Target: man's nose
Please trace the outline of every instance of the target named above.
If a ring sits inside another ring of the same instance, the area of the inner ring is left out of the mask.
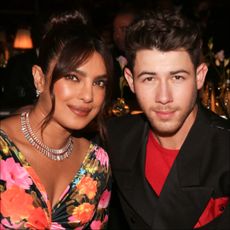
[[[163,104],[168,104],[166,103],[172,102],[172,95],[170,85],[165,81],[161,81],[163,82],[160,82],[157,88],[156,98],[156,102]]]

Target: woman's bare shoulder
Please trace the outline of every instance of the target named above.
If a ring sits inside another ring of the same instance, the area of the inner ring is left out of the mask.
[[[10,116],[1,120],[0,123],[1,123],[0,127],[7,135],[13,137],[11,136],[16,136],[20,131],[20,115],[14,115]]]

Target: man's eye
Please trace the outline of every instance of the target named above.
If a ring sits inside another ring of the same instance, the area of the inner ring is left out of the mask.
[[[183,80],[184,78],[184,77],[180,75],[177,75],[173,76],[173,79],[176,80]]]
[[[154,80],[154,78],[152,77],[148,77],[144,78],[145,83],[146,82],[150,82]]]
[[[79,81],[79,79],[76,75],[72,74],[69,74],[64,77],[68,80]]]

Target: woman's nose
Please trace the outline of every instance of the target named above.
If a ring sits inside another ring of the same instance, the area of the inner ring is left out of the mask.
[[[83,84],[83,85],[81,89],[80,95],[80,99],[87,103],[89,103],[93,101],[93,88],[92,84]]]

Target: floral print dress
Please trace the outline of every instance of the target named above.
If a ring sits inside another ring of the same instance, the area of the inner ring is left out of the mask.
[[[89,150],[79,170],[60,198],[57,204],[52,209],[48,199],[47,194],[39,178],[24,156],[8,137],[4,131],[0,130],[0,211],[0,229],[49,229],[53,230],[58,229],[74,229],[78,230],[85,229],[105,229],[108,219],[108,206],[110,198],[111,186],[111,174],[108,155],[102,148],[91,142]]]

